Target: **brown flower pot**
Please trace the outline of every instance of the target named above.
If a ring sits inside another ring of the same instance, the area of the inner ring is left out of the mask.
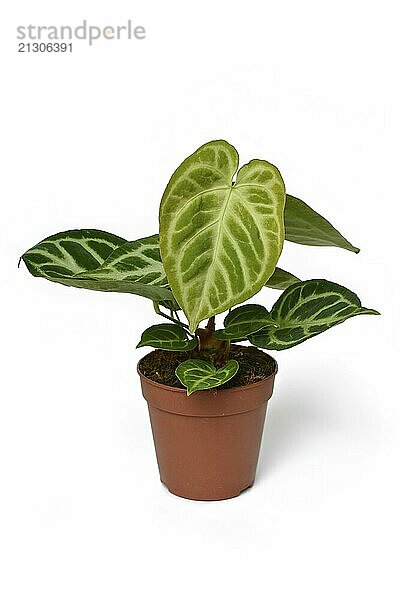
[[[140,361],[138,367],[144,397],[147,400],[161,481],[167,486],[170,492],[178,496],[196,500],[220,500],[234,497],[253,485],[254,481],[268,400],[272,394],[277,365],[273,374],[262,381],[245,386],[227,389],[213,389],[194,393],[188,397],[185,390],[157,383],[145,377],[140,371]]]

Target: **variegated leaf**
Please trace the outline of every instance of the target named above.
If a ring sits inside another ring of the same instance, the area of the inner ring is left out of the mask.
[[[114,250],[107,258],[100,267],[94,270],[76,274],[76,277],[82,277],[102,281],[106,280],[121,281],[131,280],[139,283],[160,286],[168,286],[168,281],[161,260],[159,248],[158,235],[155,235],[123,244]]]
[[[193,338],[190,338],[184,328],[176,324],[163,324],[151,326],[143,332],[142,336],[137,348],[148,346],[169,351],[187,351],[196,348],[197,344],[197,340]]]
[[[187,389],[187,396],[196,391],[214,388],[224,384],[232,378],[237,372],[239,368],[239,363],[235,360],[230,360],[222,367],[218,369],[211,363],[200,359],[190,359],[181,363],[176,369],[176,375],[181,382]]]
[[[282,269],[277,267],[272,275],[268,280],[264,286],[267,287],[280,290],[284,290],[295,283],[300,281],[300,279],[288,272]]]
[[[249,335],[267,326],[277,326],[267,309],[260,305],[252,304],[248,304],[236,308],[227,315],[224,320],[224,329],[215,332],[215,337],[224,340],[234,340],[239,341],[244,339]]]
[[[367,314],[378,315],[378,311],[362,307],[359,299],[353,292],[338,284],[321,279],[315,279],[297,283],[288,288],[279,298],[271,310],[271,316],[277,324],[278,328],[269,327],[260,330],[248,337],[251,343],[261,348],[276,350],[283,350],[296,345],[356,315]]]
[[[133,242],[129,242],[118,236],[102,231],[85,229],[62,232],[47,238],[26,252],[22,258],[30,272],[35,276],[42,277],[54,282],[69,286],[100,291],[108,291],[137,294],[158,302],[174,300],[172,292],[167,286],[167,281],[160,259],[156,235]]]
[[[98,268],[116,248],[126,243],[125,239],[103,231],[92,229],[80,229],[61,232],[46,238],[24,253],[22,258],[31,274],[35,276],[51,279],[62,277],[72,277],[83,271],[91,271]]]
[[[282,248],[284,236],[283,214],[285,199],[284,183],[277,168],[263,160],[253,160],[238,170],[235,183],[233,179],[238,167],[238,155],[234,147],[224,141],[213,141],[202,146],[182,163],[174,173],[163,195],[160,210],[160,247],[162,259],[173,293],[188,318],[191,332],[195,330],[200,321],[224,311],[246,300],[259,291],[273,273]]]
[[[299,244],[314,246],[334,246],[358,253],[360,249],[354,246],[327,220],[301,200],[291,195],[287,195],[286,200],[284,220],[285,220],[285,239]]]

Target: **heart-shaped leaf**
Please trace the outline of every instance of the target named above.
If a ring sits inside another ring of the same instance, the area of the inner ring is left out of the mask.
[[[163,264],[173,293],[188,318],[191,332],[195,330],[200,321],[220,313],[248,299],[260,290],[273,273],[282,248],[284,236],[283,214],[285,199],[284,183],[277,168],[263,160],[253,160],[238,171],[235,183],[233,179],[238,167],[238,155],[235,149],[225,141],[213,141],[202,146],[182,163],[174,173],[163,195],[160,210],[160,247]]]
[[[175,297],[167,286],[167,281],[159,255],[158,236],[151,236],[131,243],[118,236],[102,231],[85,229],[62,232],[47,238],[26,252],[21,256],[32,275],[69,286],[100,291],[109,291],[138,294],[158,302],[165,300],[173,302]]]
[[[248,335],[257,331],[267,326],[277,326],[271,316],[267,309],[260,305],[252,304],[248,304],[243,306],[235,308],[225,317],[224,324],[224,329],[216,331],[214,335],[219,339],[226,340],[234,340],[239,341],[245,339]]]
[[[269,327],[260,330],[248,337],[251,343],[261,348],[279,350],[290,348],[354,316],[364,314],[379,314],[377,310],[363,308],[358,297],[348,289],[338,284],[321,279],[315,279],[297,283],[288,288],[279,298],[271,310],[271,316],[277,324],[278,328]]]
[[[285,222],[285,239],[299,244],[315,246],[334,246],[358,253],[360,248],[355,247],[327,220],[301,200],[291,195],[286,195],[286,201],[284,218]]]
[[[282,269],[277,267],[272,275],[268,280],[265,285],[267,287],[280,290],[283,290],[295,283],[300,281],[300,279],[288,272]]]
[[[220,386],[231,379],[237,372],[239,368],[239,363],[235,360],[230,360],[222,367],[218,370],[212,363],[199,359],[190,359],[181,363],[176,369],[176,375],[181,382],[187,389],[187,396],[198,390],[204,390]]]
[[[158,324],[150,327],[143,332],[141,339],[137,347],[149,346],[160,349],[171,351],[187,351],[196,348],[197,344],[197,340],[193,338],[188,339],[188,335],[184,328],[176,324]]]

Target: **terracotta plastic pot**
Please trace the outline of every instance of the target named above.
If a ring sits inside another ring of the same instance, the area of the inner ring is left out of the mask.
[[[197,392],[188,397],[185,390],[153,382],[140,372],[140,361],[138,367],[144,397],[147,401],[161,480],[174,495],[196,500],[221,500],[237,496],[244,490],[252,486],[254,482],[268,401],[272,394],[277,365],[275,361],[275,372],[263,381],[245,386],[228,389],[214,389]]]

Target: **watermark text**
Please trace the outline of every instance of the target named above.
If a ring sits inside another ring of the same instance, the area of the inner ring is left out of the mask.
[[[111,25],[101,26],[88,24],[87,20],[83,20],[82,24],[77,26],[63,25],[35,25],[31,24],[17,27],[17,39],[22,40],[51,41],[80,40],[85,40],[91,45],[98,40],[144,40],[146,37],[146,30],[144,26],[140,25],[133,25],[130,19],[123,25]]]

